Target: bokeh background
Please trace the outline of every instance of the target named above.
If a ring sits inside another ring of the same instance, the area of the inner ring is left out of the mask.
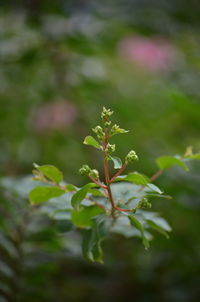
[[[123,0],[66,0],[25,0],[1,0],[0,11],[0,172],[2,180],[12,179],[18,184],[24,176],[30,175],[33,161],[42,164],[54,164],[63,171],[67,182],[82,185],[85,181],[77,173],[80,166],[86,162],[102,171],[101,159],[95,151],[82,145],[83,139],[94,125],[100,124],[99,113],[104,105],[115,111],[114,121],[131,132],[116,139],[119,156],[124,156],[129,149],[135,149],[141,158],[134,168],[150,176],[156,171],[155,158],[162,155],[183,154],[187,146],[193,146],[195,153],[200,150],[200,2],[196,0]],[[157,234],[147,253],[138,239],[126,239],[117,235],[110,238],[104,243],[105,265],[87,263],[82,257],[80,251],[80,234],[75,231],[69,232],[68,236],[58,236],[54,223],[47,218],[30,210],[25,193],[22,199],[14,191],[1,184],[0,219],[0,301],[52,302],[57,301],[82,302],[121,302],[126,301],[147,302],[199,302],[200,292],[200,163],[191,164],[190,174],[174,168],[161,177],[157,182],[174,199],[155,202],[153,206],[165,216],[173,227],[173,232],[168,241]],[[20,189],[26,191],[26,183]]]

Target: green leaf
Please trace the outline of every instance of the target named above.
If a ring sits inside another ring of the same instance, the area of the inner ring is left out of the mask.
[[[62,172],[55,167],[56,166],[50,165],[43,165],[41,166],[34,164],[35,168],[36,168],[41,172],[49,179],[58,184],[60,182],[63,180],[63,176]]]
[[[45,202],[52,198],[54,198],[63,195],[65,192],[66,191],[58,187],[51,186],[39,186],[35,188],[29,193],[29,198],[31,202],[31,203],[35,204]]]
[[[98,262],[103,263],[103,253],[101,245],[102,241],[104,240],[110,229],[112,221],[110,217],[106,215],[102,214],[100,214],[94,219],[94,223],[91,230],[86,231],[83,241],[82,248],[84,257],[88,260],[94,262]]]
[[[102,148],[101,147],[99,143],[91,136],[87,136],[84,140],[83,144],[89,145],[94,147],[98,149]]]
[[[153,184],[149,183],[148,185],[147,183],[147,186],[150,190],[150,192],[155,192],[159,194],[162,194],[163,193],[158,186],[157,186]]]
[[[73,224],[77,226],[77,227],[84,228],[90,226],[92,226],[93,220],[92,222],[92,218],[104,212],[101,208],[95,205],[91,206],[81,206],[79,210],[80,211],[72,210],[72,216],[71,216]]]
[[[90,193],[94,196],[101,196],[105,197],[105,196],[100,190],[96,189],[90,189],[89,188],[88,193]]]
[[[77,211],[79,208],[79,206],[81,202],[86,196],[88,192],[89,189],[93,187],[96,187],[97,185],[93,183],[89,183],[83,187],[74,194],[72,198],[71,203],[74,209],[75,208]]]
[[[126,178],[127,181],[132,182],[139,185],[145,185],[143,186],[147,185],[147,184],[149,180],[150,179],[146,176],[137,172],[132,172],[134,173],[129,173],[127,177]]]
[[[128,215],[131,225],[135,226],[140,232],[141,234],[143,243],[145,247],[145,249],[148,249],[149,247],[149,242],[145,235],[144,228],[141,222],[132,215]]]
[[[198,154],[194,154],[187,156],[184,157],[187,159],[195,159],[200,160],[200,153],[196,153]]]
[[[165,170],[172,167],[172,166],[177,165],[186,171],[190,170],[188,168],[182,160],[176,157],[170,156],[163,156],[158,158],[157,157],[156,163],[157,161],[157,164],[161,170]]]
[[[152,220],[148,219],[146,221],[149,226],[157,231],[163,235],[168,239],[169,237],[168,233],[166,233],[171,231],[171,227],[169,225],[166,220],[160,217],[156,217],[156,218]]]
[[[160,198],[169,199],[169,200],[173,198],[169,195],[166,195],[153,193],[149,192],[151,193],[148,193],[144,196],[149,197],[159,197]]]
[[[114,233],[116,233],[122,235],[127,238],[133,237],[137,237],[141,238],[141,234],[139,230],[131,225],[130,226],[130,221],[128,217],[129,216],[121,215],[115,220],[114,225],[113,223],[110,231]],[[149,242],[153,238],[151,234],[145,230],[145,232],[144,230],[145,236],[148,240]]]
[[[126,181],[134,183],[134,184],[146,186],[150,180],[149,179],[146,175],[141,174],[137,172],[132,172],[134,173],[129,173],[129,174],[125,176],[121,176],[116,178],[116,181]]]
[[[70,192],[77,191],[77,189],[74,185],[70,184],[66,184],[65,187],[66,188],[66,192]]]
[[[120,169],[122,166],[122,162],[120,158],[118,157],[110,156],[110,157],[114,164],[114,169]]]

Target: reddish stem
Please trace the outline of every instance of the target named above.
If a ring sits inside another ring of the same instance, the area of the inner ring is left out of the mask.
[[[106,127],[105,130],[105,136],[104,141],[102,145],[103,150],[104,162],[105,181],[106,181],[108,196],[110,201],[113,209],[115,209],[115,205],[112,194],[110,186],[110,180],[109,171],[108,162],[107,158],[106,149],[108,142],[108,131]]]
[[[119,171],[111,178],[110,183],[114,182],[115,179],[123,172],[126,167],[126,164],[124,163]]]
[[[119,211],[124,212],[131,212],[134,210],[130,209],[126,209],[120,208],[116,206],[114,208]]]
[[[158,170],[150,179],[151,182],[155,181],[163,172],[163,170]]]
[[[99,186],[104,189],[107,189],[107,186],[103,185],[100,181],[95,179],[91,177],[90,178],[93,182]]]
[[[107,157],[106,149],[108,142],[109,137],[108,136],[108,131],[106,127],[105,130],[105,136],[104,141],[102,145],[104,159],[104,163],[105,179],[107,187],[108,197],[111,203],[112,209],[112,215],[114,219],[114,210],[117,210],[123,212],[130,212],[133,210],[129,209],[123,209],[116,206],[114,202],[110,185],[117,176],[121,174],[121,173],[126,167],[125,163],[120,170],[114,175],[112,179],[110,179],[109,172],[108,162]]]

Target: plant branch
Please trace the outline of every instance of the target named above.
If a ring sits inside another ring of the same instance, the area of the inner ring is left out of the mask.
[[[163,175],[161,174],[165,171],[161,170],[158,170],[155,174],[150,177],[150,182],[154,182],[160,175]],[[142,185],[137,191],[138,192],[142,191],[143,190],[145,186]]]
[[[161,174],[162,176],[163,170],[158,170],[155,174],[151,176],[150,181],[152,182],[156,180]]]
[[[97,180],[91,177],[90,178],[91,180],[100,187],[104,189],[107,189],[107,186],[103,185],[100,181],[101,180]]]
[[[120,208],[116,206],[113,208],[115,209],[122,212],[133,212],[133,210],[131,209],[126,209]]]
[[[108,134],[108,130],[109,129],[105,128],[105,135],[104,140],[102,145],[104,160],[104,165],[105,179],[107,187],[108,197],[110,201],[112,208],[112,215],[114,219],[114,210],[117,210],[123,212],[130,212],[133,210],[129,209],[124,209],[120,208],[115,205],[114,200],[112,194],[111,188],[110,186],[111,182],[109,174],[109,170],[107,156],[106,148],[108,143],[108,138],[109,138]],[[125,169],[126,165],[123,165],[123,170],[122,168],[120,169],[121,171],[120,173]],[[118,172],[116,178],[119,174],[119,170]]]
[[[91,201],[95,203],[95,205],[101,208],[106,212],[107,210],[105,206],[101,204],[96,202],[92,197],[86,197],[86,199]]]
[[[124,163],[119,171],[111,178],[110,183],[114,182],[115,179],[123,172],[127,165]]]
[[[108,129],[106,128],[105,127],[104,136],[105,134],[102,146],[103,152],[104,161],[104,165],[105,179],[107,187],[108,196],[111,203],[112,209],[115,209],[115,204],[113,199],[112,192],[110,186],[110,181],[109,170],[107,156],[106,148],[108,143],[108,137],[109,139],[108,133]]]

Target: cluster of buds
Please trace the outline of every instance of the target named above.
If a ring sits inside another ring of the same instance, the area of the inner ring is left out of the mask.
[[[96,126],[96,127],[92,129],[95,134],[97,135],[98,139],[102,140],[104,135],[104,134],[103,130],[101,126]]]
[[[87,165],[83,165],[79,170],[79,174],[82,176],[88,176],[94,179],[99,179],[99,173],[96,169],[92,169]]]
[[[79,170],[79,174],[82,176],[88,176],[90,174],[91,170],[91,168],[87,165],[83,165]]]
[[[119,125],[114,124],[111,129],[111,136],[115,135],[116,134],[121,134],[126,133],[129,131],[124,129],[123,129],[118,126]]]
[[[143,208],[150,209],[152,205],[151,204],[148,200],[147,198],[143,198],[139,203],[138,207],[141,208]]]
[[[138,157],[135,151],[133,150],[131,150],[127,155],[125,158],[125,162],[126,166],[127,164],[132,162],[139,159],[138,158]]]
[[[99,178],[99,174],[98,170],[94,169],[92,169],[89,174],[89,177],[94,178],[92,179],[98,180]]]
[[[111,126],[109,125],[111,124],[110,117],[113,113],[114,112],[109,109],[106,109],[104,106],[101,114],[101,117],[104,123],[105,127]]]
[[[106,152],[109,154],[110,154],[114,152],[115,152],[115,144],[112,144],[108,143],[106,148]]]

